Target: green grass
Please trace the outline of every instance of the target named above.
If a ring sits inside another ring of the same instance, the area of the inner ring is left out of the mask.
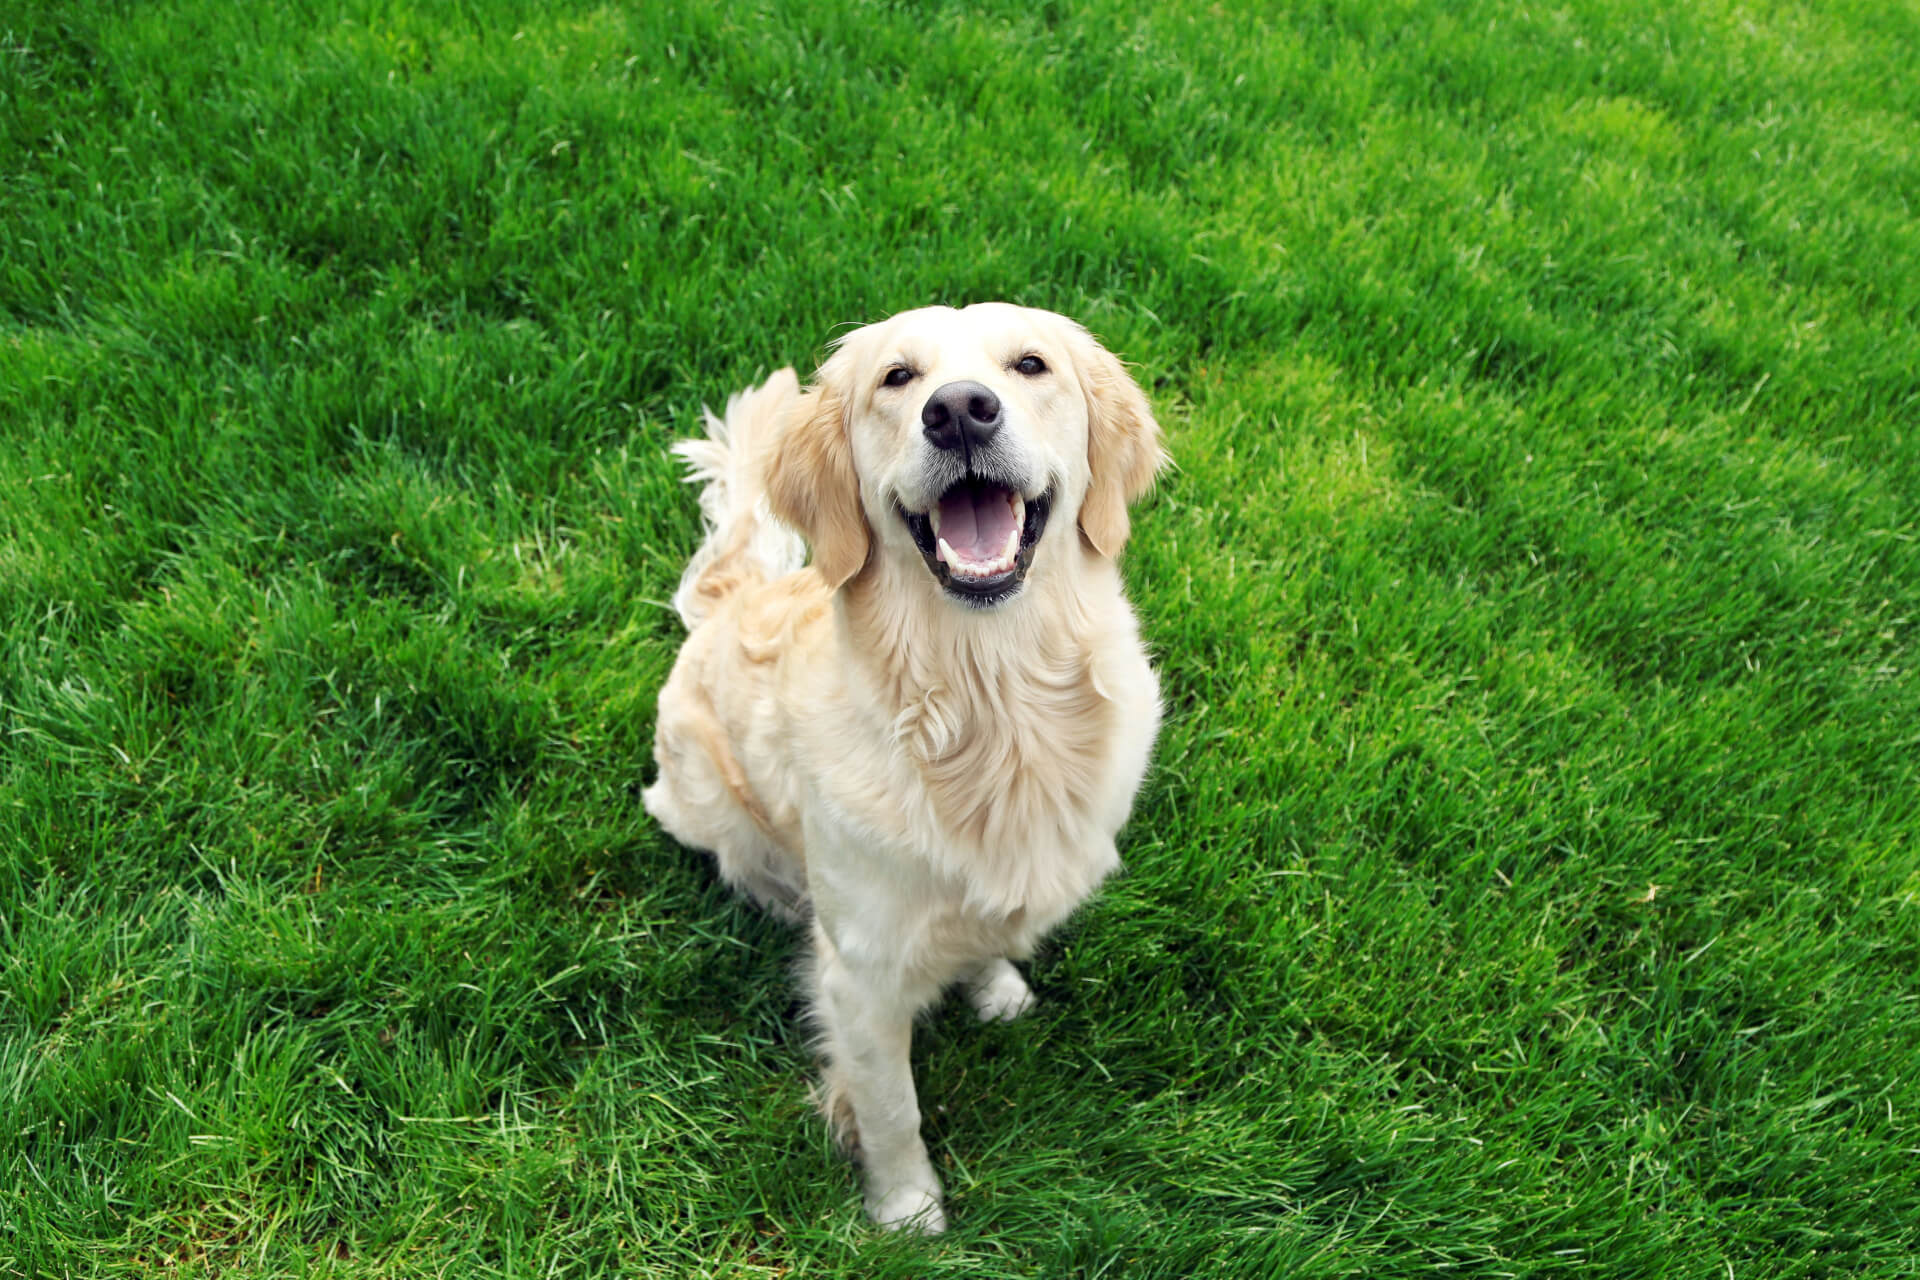
[[[1920,1271],[1920,15],[1911,2],[1498,5],[1336,0],[1308,5],[524,4],[24,3],[0,15],[0,1275],[669,1276],[1896,1276]],[[1170,715],[1113,883],[1034,964],[1042,1012],[1001,1030],[945,1009],[919,1033],[915,1061],[956,1230],[933,1244],[876,1237],[807,1100],[788,932],[743,907],[642,815],[654,696],[680,636],[664,601],[697,530],[664,445],[732,390],[782,363],[811,364],[837,327],[909,306],[993,297],[1070,312],[1139,366],[1181,466],[1140,514],[1126,575],[1164,675]]]

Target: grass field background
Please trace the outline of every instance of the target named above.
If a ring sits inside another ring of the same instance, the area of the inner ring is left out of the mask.
[[[1229,4],[110,4],[25,0],[0,13],[0,1276],[1894,1276],[1920,1268],[1920,181],[1920,8],[1896,3]],[[1139,368],[1180,466],[1139,514],[1125,572],[1165,679],[1169,718],[1114,881],[1032,966],[1043,1009],[1005,1029],[944,1009],[917,1036],[916,1070],[956,1229],[932,1244],[877,1237],[808,1102],[787,931],[743,907],[642,815],[654,696],[680,636],[665,601],[697,526],[664,446],[730,391],[782,364],[811,365],[840,326],[915,305],[992,297],[1073,313]]]

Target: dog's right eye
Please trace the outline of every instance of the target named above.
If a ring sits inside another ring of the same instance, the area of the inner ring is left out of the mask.
[[[896,387],[904,385],[911,380],[914,375],[911,370],[903,366],[894,366],[888,370],[883,379],[883,385],[890,387]]]

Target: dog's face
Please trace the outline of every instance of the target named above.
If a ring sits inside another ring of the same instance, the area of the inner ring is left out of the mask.
[[[1116,556],[1128,536],[1127,504],[1145,489],[1164,460],[1156,424],[1137,386],[1118,362],[1075,323],[1053,313],[993,302],[957,309],[934,307],[911,311],[856,331],[840,343],[779,440],[768,466],[767,488],[774,511],[809,537],[816,564],[836,588],[860,570],[874,554],[921,562],[950,599],[990,608],[1016,596],[1036,560],[1079,532],[1100,555]]]

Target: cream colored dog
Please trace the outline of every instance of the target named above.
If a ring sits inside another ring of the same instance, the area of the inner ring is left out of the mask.
[[[1136,383],[1082,327],[1056,314],[1000,304],[914,310],[849,334],[804,391],[790,369],[733,398],[709,437],[677,444],[700,482],[708,536],[687,567],[674,601],[690,632],[658,702],[656,783],[643,796],[648,811],[683,844],[713,852],[723,878],[781,916],[810,923],[813,1009],[825,1056],[822,1097],[831,1122],[865,1167],[867,1212],[882,1226],[942,1230],[941,1188],[924,1147],[909,1055],[912,1020],[950,984],[963,981],[982,1020],[1013,1019],[1034,1002],[1014,965],[1119,865],[1113,838],[1126,820],[1161,719],[1158,689],[1114,563],[1129,535],[1128,508],[1164,463],[1159,430]],[[806,568],[795,529],[813,548]]]

